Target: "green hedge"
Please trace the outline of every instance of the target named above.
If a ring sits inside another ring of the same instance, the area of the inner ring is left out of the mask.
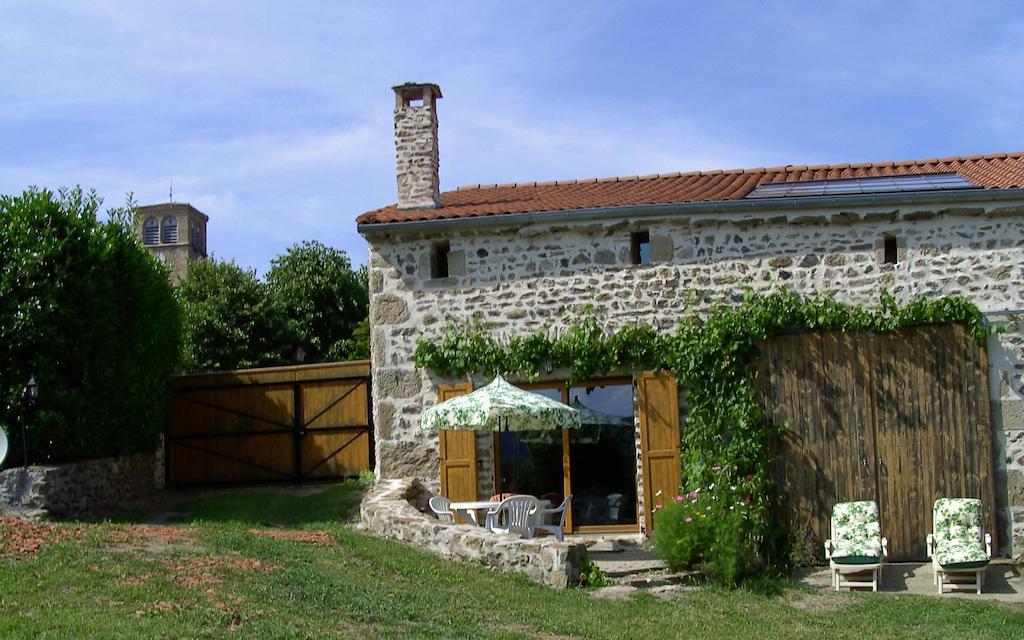
[[[39,384],[39,399],[27,425],[30,463],[63,462],[153,449],[162,431],[167,403],[167,380],[177,369],[181,315],[164,267],[137,242],[134,227],[134,206],[112,210],[106,223],[96,219],[101,200],[93,193],[85,194],[79,189],[61,191],[58,195],[46,190],[31,189],[18,196],[0,196],[0,362],[0,422],[9,433],[13,449],[5,466],[21,465],[20,428],[23,386],[33,373]]]

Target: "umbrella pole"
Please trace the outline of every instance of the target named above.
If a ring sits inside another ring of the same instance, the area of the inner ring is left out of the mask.
[[[499,496],[503,495],[508,487],[508,482],[505,478],[506,470],[502,468],[502,472],[498,474],[498,494]],[[505,418],[505,433],[509,433],[509,420],[507,415]],[[499,436],[498,438],[501,442],[501,429],[498,430]],[[501,465],[501,459],[497,462]]]
[[[520,453],[521,443],[516,435],[516,450],[515,465],[513,479],[513,492],[518,493],[520,490],[519,476],[520,472]],[[506,417],[506,428],[508,428],[508,422],[509,418]]]

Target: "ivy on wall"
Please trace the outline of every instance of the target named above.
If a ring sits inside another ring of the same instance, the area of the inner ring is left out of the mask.
[[[766,295],[748,292],[739,306],[717,305],[701,313],[691,312],[683,318],[674,334],[661,334],[648,324],[628,324],[613,332],[600,323],[592,306],[560,332],[549,329],[501,340],[488,332],[479,317],[466,322],[449,321],[438,340],[418,339],[415,355],[416,365],[442,376],[462,376],[475,373],[521,375],[532,381],[551,369],[570,369],[570,383],[623,370],[672,370],[681,384],[691,384],[711,367],[715,371],[730,370],[752,352],[753,342],[789,330],[873,332],[890,332],[903,327],[942,322],[964,323],[973,337],[983,345],[987,335],[982,315],[977,307],[962,297],[918,298],[901,307],[890,293],[882,293],[878,309],[844,304],[828,296],[803,297],[789,289]]]
[[[983,347],[988,333],[979,309],[963,297],[917,298],[901,306],[891,294],[883,293],[876,309],[845,304],[827,296],[803,296],[786,289],[764,296],[749,291],[738,306],[720,305],[684,316],[673,333],[664,334],[645,324],[630,324],[613,331],[602,325],[591,308],[560,332],[547,330],[500,340],[489,333],[478,318],[465,323],[449,322],[437,341],[418,339],[415,364],[442,376],[460,376],[473,373],[521,375],[532,381],[551,369],[569,369],[569,384],[623,370],[670,370],[685,390],[689,410],[682,432],[682,476],[686,492],[720,482],[722,469],[729,469],[735,483],[750,487],[750,512],[757,522],[749,535],[766,542],[758,552],[771,554],[771,540],[782,538],[772,515],[774,450],[780,435],[780,426],[767,422],[755,385],[758,343],[779,333],[796,330],[888,333],[904,327],[935,323],[962,323]]]

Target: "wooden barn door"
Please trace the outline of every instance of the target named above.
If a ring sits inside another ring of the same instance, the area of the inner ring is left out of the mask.
[[[985,503],[986,530],[996,536],[992,479],[992,449],[985,355],[962,325],[935,325],[902,330],[891,335],[803,334],[778,337],[765,344],[759,369],[759,389],[770,420],[786,425],[778,465],[779,488],[788,527],[798,535],[810,533],[814,552],[821,558],[821,543],[829,537],[829,514],[836,501],[875,500],[879,504],[883,534],[890,539],[890,561],[926,559],[925,536],[932,531],[931,507],[937,497],[978,497]]]
[[[476,446],[476,431],[443,430],[439,432],[440,458],[440,482],[441,494],[453,501],[473,501],[477,499]],[[440,385],[437,398],[439,403],[472,391],[472,385],[467,383],[448,385]]]
[[[938,497],[972,497],[981,499],[985,509],[986,531],[996,536],[992,479],[992,441],[988,401],[986,357],[962,325],[923,326],[888,336],[875,336],[863,344],[874,359],[875,431],[878,451],[877,462],[878,496],[884,535],[889,537],[894,559],[920,560],[926,557],[925,535],[932,531],[932,506]]]
[[[639,373],[637,380],[638,416],[640,429],[643,478],[644,523],[647,534],[653,531],[653,513],[677,494],[681,481],[680,454],[680,432],[677,385],[674,377],[669,371]]]
[[[789,426],[782,434],[782,453],[777,460],[777,475],[788,528],[801,537],[810,533],[820,556],[819,544],[830,537],[829,524],[831,506],[838,502],[878,499],[874,467],[875,443],[871,430],[864,428],[871,423],[871,400],[869,366],[864,354],[859,354],[838,334],[802,334],[777,338],[763,351],[760,376],[763,396],[769,420]]]

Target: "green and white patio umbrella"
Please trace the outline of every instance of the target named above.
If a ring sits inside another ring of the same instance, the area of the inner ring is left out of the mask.
[[[446,401],[425,410],[421,415],[421,427],[428,431],[455,430],[497,431],[503,430],[518,431],[559,430],[566,428],[578,428],[581,424],[580,413],[576,409],[538,394],[523,390],[507,382],[499,375],[490,383],[470,393]]]

